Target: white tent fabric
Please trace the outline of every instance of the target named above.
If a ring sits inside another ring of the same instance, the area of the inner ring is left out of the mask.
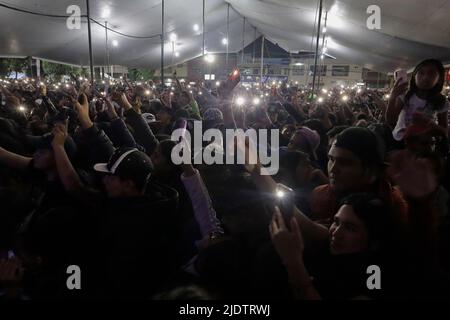
[[[328,53],[334,57],[363,65],[373,70],[390,71],[398,67],[412,67],[421,59],[435,57],[444,61],[450,61],[450,0],[344,0],[338,1],[324,0],[324,11],[328,10]],[[227,2],[231,5],[229,51],[236,52],[242,48],[243,17],[246,17],[245,46],[253,41],[255,27],[258,36],[262,34],[290,52],[311,51],[318,0],[206,0],[206,48],[208,52],[226,52],[222,40],[226,35]],[[37,16],[0,7],[0,55],[15,56],[31,56],[80,65],[89,65],[87,22],[82,18],[81,30],[69,30],[66,26],[66,19]],[[91,17],[103,24],[106,19],[111,28],[122,33],[138,36],[156,35],[151,39],[133,39],[109,32],[110,63],[118,65],[159,68],[160,60],[161,0],[90,0]],[[165,19],[166,39],[172,31],[178,35],[174,48],[180,57],[173,56],[172,44],[168,39],[165,45],[165,64],[179,63],[201,55],[202,50],[202,0],[165,0]],[[66,8],[74,3],[80,6],[82,14],[86,14],[86,2],[82,0],[0,0],[0,4],[40,13],[59,15],[67,15]],[[91,22],[95,65],[106,65],[105,40],[105,29]],[[369,30],[366,25],[367,16],[366,10],[369,5],[378,5],[381,9],[381,30]],[[108,19],[101,17],[108,7],[110,12]],[[201,27],[199,31],[192,30],[195,23]],[[118,41],[117,48],[110,45],[114,39]]]

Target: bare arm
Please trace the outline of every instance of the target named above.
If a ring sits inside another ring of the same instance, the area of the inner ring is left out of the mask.
[[[1,163],[11,168],[13,168],[23,170],[27,168],[29,164],[32,159],[31,157],[27,157],[8,151],[1,147],[0,148],[0,163]]]
[[[83,185],[77,173],[73,167],[70,161],[64,148],[64,144],[67,137],[67,121],[65,125],[60,123],[55,126],[52,132],[54,137],[52,143],[52,149],[53,147],[55,161],[59,177],[66,191],[71,192],[77,192],[83,188]]]
[[[284,220],[277,206],[269,227],[272,242],[281,260],[287,271],[290,283],[296,298],[304,300],[321,300],[321,296],[316,289],[308,272],[305,266],[303,258],[304,246],[303,233],[296,219],[292,217],[291,221],[284,221]],[[290,230],[285,226],[290,224]]]
[[[399,115],[401,111],[404,106],[403,102],[400,99],[396,98],[395,99],[391,97],[388,103],[388,106],[386,110],[386,120],[387,124],[394,128],[396,125]]]
[[[318,243],[326,243],[328,240],[328,230],[326,227],[311,220],[303,213],[296,207],[294,207],[294,215],[297,221],[305,240],[306,247],[309,249],[310,248],[316,247]],[[276,190],[277,185],[271,176],[267,175],[260,175],[259,170],[253,170],[252,176],[253,180],[258,187],[265,192],[273,194]]]
[[[396,123],[397,123],[398,117],[401,111],[404,106],[402,101],[398,97],[403,94],[407,90],[408,84],[406,83],[402,84],[397,80],[391,93],[386,111],[386,123],[392,127],[395,127]]]

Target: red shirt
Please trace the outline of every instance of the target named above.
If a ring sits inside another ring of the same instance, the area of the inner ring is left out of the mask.
[[[311,213],[311,220],[319,221],[331,224],[332,219],[339,209],[339,200],[343,197],[339,198],[331,188],[329,184],[325,185],[319,186],[313,190],[310,201]],[[377,195],[392,209],[392,211],[396,216],[394,217],[395,221],[401,225],[405,226],[409,224],[408,209],[408,205],[401,192],[397,187],[392,187],[388,182],[384,181],[379,184]]]

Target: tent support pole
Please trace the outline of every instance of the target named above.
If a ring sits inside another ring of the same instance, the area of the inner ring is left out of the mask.
[[[230,9],[230,5],[228,2],[227,7],[227,33],[226,38],[227,36],[226,51],[226,73],[228,73],[229,63],[229,27]]]
[[[161,82],[161,86],[164,87],[164,45],[165,39],[164,32],[164,26],[165,6],[165,2],[166,1],[162,0],[162,13],[161,34],[161,63],[160,68]]]
[[[319,14],[318,23],[317,35],[316,44],[315,57],[314,70],[313,77],[312,90],[312,94],[311,98],[315,97],[314,96],[315,90],[315,83],[317,71],[318,57],[319,43],[321,26],[322,10],[323,0],[319,0],[320,2]]]
[[[260,70],[260,88],[262,91],[263,87],[263,78],[264,60],[264,45],[265,37],[266,36],[262,35],[261,46],[261,53]]]
[[[109,47],[108,40],[108,36],[107,21],[105,21],[105,35],[106,55],[106,59],[107,67],[106,69],[109,74],[110,75],[111,75],[110,62]]]
[[[91,32],[90,17],[90,13],[89,0],[86,0],[87,12],[87,17],[88,33],[89,49],[90,69],[91,81],[91,85],[95,84],[94,83],[94,75],[93,58],[92,45]]]
[[[243,21],[243,25],[242,42],[242,53],[241,64],[244,64],[244,57],[245,41],[245,31],[246,19],[244,16]]]
[[[257,29],[258,28],[254,27],[254,33],[253,48],[252,62],[254,65],[255,61],[255,56],[256,54],[255,49],[256,51],[255,45],[257,33]]]
[[[319,70],[320,70],[318,80],[318,89],[320,89],[320,84],[322,71],[322,67],[325,63],[325,55],[324,48],[326,47],[325,44],[325,38],[326,34],[324,31],[322,41],[322,54],[324,57],[324,59],[321,58],[321,60]],[[325,15],[325,19],[324,28],[328,27],[327,26],[327,19],[328,11],[326,11]]]

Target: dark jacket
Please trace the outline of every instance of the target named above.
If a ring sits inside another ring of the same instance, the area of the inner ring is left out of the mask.
[[[151,129],[142,116],[133,109],[128,109],[124,114],[126,118],[126,122],[130,125],[132,129],[133,135],[137,143],[143,147],[144,147],[146,154],[150,155],[154,152],[157,146],[158,141],[153,133]]]
[[[97,124],[98,128],[104,130],[104,131],[113,143],[114,147],[118,148],[123,147],[138,147],[137,143],[127,127],[123,119],[119,118],[111,122],[102,122]]]
[[[94,124],[90,129],[84,130],[79,133],[74,137],[78,147],[78,151],[77,164],[86,169],[92,169],[93,165],[97,163],[107,163],[114,150],[114,145],[104,131],[98,129],[97,125]]]
[[[152,185],[147,195],[141,197],[105,199],[100,206],[94,209],[99,225],[99,236],[97,243],[97,263],[93,268],[98,276],[92,277],[100,297],[108,296],[116,298],[147,298],[154,294],[163,290],[174,270],[174,242],[176,230],[174,227],[178,202],[178,195],[175,190],[159,185]]]

